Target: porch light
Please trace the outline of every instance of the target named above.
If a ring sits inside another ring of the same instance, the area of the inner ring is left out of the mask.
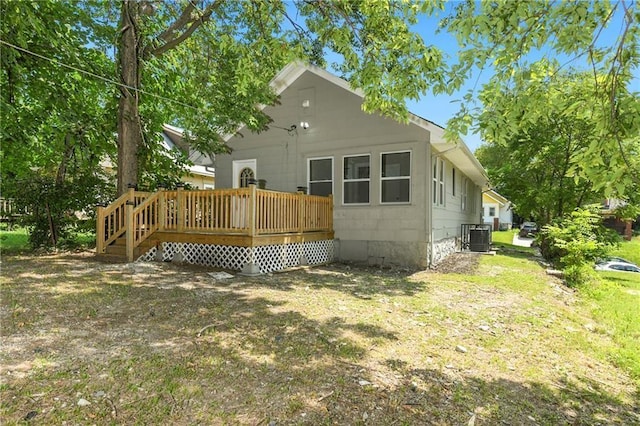
[[[300,122],[300,128],[307,130],[305,129],[308,129],[310,127],[308,122],[304,121]]]

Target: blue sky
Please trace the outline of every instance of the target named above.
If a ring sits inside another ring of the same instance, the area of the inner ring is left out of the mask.
[[[492,73],[491,69],[480,70],[476,69],[461,89],[452,95],[439,95],[427,94],[418,101],[408,101],[407,105],[409,110],[415,114],[443,126],[458,112],[460,105],[457,101],[461,99],[471,89],[477,94],[481,89],[483,84],[491,78]],[[445,9],[435,16],[424,16],[413,29],[420,34],[426,44],[432,44],[441,49],[450,63],[456,62],[457,53],[459,48],[455,37],[443,31],[436,34],[436,29],[441,18],[450,14],[458,2],[450,1],[445,4]],[[611,46],[615,44],[620,31],[622,20],[621,13],[617,13],[609,26],[600,36],[598,40],[600,44]],[[473,152],[482,144],[480,135],[471,133],[461,137]],[[570,62],[570,66],[587,68],[586,62],[582,59],[563,57],[561,63]],[[635,69],[634,91],[640,90],[640,70]],[[339,57],[331,52],[327,58],[328,63],[339,61]],[[537,59],[551,51],[546,49],[544,52],[537,52],[531,55]]]

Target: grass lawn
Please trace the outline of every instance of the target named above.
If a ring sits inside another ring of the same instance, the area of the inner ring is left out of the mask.
[[[7,425],[30,419],[39,424],[307,424],[438,424],[640,424],[639,383],[631,364],[620,363],[619,321],[593,315],[597,297],[584,297],[560,284],[525,252],[492,255],[465,255],[457,263],[467,262],[469,270],[463,273],[386,271],[338,264],[264,276],[216,280],[209,275],[211,269],[156,263],[117,265],[96,263],[89,254],[63,254],[43,256],[3,256],[2,261],[0,316],[3,343],[0,355],[0,416]]]
[[[611,254],[613,256],[617,256],[621,257],[638,265],[640,265],[640,236],[634,236],[630,242],[625,241],[621,244],[619,248],[615,249]]]
[[[0,253],[5,254],[13,254],[26,253],[31,250],[29,243],[29,235],[26,228],[18,227],[14,227],[10,230],[5,227],[0,228]],[[74,241],[66,243],[65,249],[74,248],[78,249],[95,247],[95,234],[87,232],[80,233],[77,233]]]
[[[519,232],[516,228],[511,230],[501,231],[492,231],[492,246],[499,249],[508,251],[514,251],[531,254],[535,253],[536,249],[534,248],[518,246],[513,244],[513,240],[514,236]]]
[[[27,229],[18,227],[11,230],[5,229],[7,228],[0,229],[0,253],[4,254],[13,253],[17,253],[29,250],[28,237]]]

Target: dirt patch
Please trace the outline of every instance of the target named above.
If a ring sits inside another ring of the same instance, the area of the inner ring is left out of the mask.
[[[472,419],[478,424],[640,423],[634,385],[626,374],[587,349],[611,345],[606,335],[584,329],[582,313],[571,310],[544,280],[525,295],[509,289],[505,281],[547,277],[524,260],[521,266],[479,269],[480,255],[456,255],[434,273],[414,274],[409,271],[334,265],[264,276],[215,279],[210,268],[154,263],[112,265],[96,262],[88,254],[32,257],[22,256],[2,258],[0,377],[2,381],[0,416],[11,424],[27,419],[38,424],[82,423],[223,424],[468,424]]]

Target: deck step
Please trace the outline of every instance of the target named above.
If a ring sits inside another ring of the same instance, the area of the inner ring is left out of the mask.
[[[96,254],[96,258],[106,261],[122,262],[126,262],[126,234],[113,241],[109,246],[105,247],[105,253]],[[158,244],[158,240],[149,238],[141,243],[134,251],[134,259],[136,259]]]

